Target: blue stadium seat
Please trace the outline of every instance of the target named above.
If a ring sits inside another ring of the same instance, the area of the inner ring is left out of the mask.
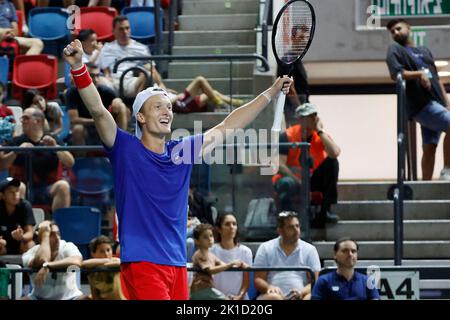
[[[1,82],[6,85],[7,85],[8,80],[9,66],[9,61],[7,57],[5,56],[0,56],[0,82]]]
[[[88,246],[90,241],[101,234],[101,212],[96,208],[84,206],[75,206],[67,208],[56,209],[53,214],[53,218],[59,227],[62,239],[69,242],[73,242],[79,249],[85,259],[89,258],[89,251]]]
[[[30,10],[28,17],[29,34],[31,37],[38,38],[44,41],[44,52],[50,54],[57,56],[60,56],[62,51],[62,45],[65,45],[68,41],[70,33],[66,25],[69,18],[68,13],[63,8],[51,7],[37,7]]]
[[[131,37],[135,40],[144,43],[148,44],[156,35],[155,17],[155,8],[151,7],[125,7],[121,13],[127,17],[129,21],[131,29]],[[162,37],[164,11],[161,8],[160,15],[160,27],[161,35]]]
[[[77,158],[73,167],[72,168],[76,178],[74,183],[72,184],[72,188],[75,193],[75,198],[78,204],[83,205],[94,206],[102,210],[112,202],[111,193],[113,186],[112,168],[108,159],[100,157],[91,157],[87,158]]]

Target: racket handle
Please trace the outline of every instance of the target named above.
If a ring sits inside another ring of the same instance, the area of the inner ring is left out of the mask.
[[[286,96],[282,91],[278,96],[275,108],[274,119],[273,125],[271,130],[274,131],[278,131],[278,133],[281,129],[281,125],[283,117],[284,112],[284,108]]]

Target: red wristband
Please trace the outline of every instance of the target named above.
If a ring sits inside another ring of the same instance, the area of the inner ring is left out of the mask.
[[[88,86],[92,83],[92,80],[85,64],[80,69],[76,70],[71,70],[71,72],[75,85],[78,89],[82,89],[87,87]]]

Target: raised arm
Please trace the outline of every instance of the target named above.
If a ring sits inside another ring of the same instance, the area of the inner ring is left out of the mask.
[[[286,95],[289,91],[290,86],[293,80],[285,75],[283,78],[279,77],[273,84],[272,86],[254,99],[248,103],[236,109],[227,116],[221,123],[207,131],[204,136],[203,153],[208,153],[217,145],[223,143],[227,135],[232,134],[234,129],[242,129],[248,126],[268,104],[270,102],[268,98],[273,99],[282,89]]]
[[[113,147],[117,131],[117,126],[112,116],[103,105],[99,94],[94,84],[91,82],[86,88],[77,88],[85,105],[93,118],[98,133],[103,143],[109,148]],[[70,64],[73,71],[79,70],[85,67],[81,59],[83,52],[82,46],[80,40],[73,40],[64,50],[64,59]]]

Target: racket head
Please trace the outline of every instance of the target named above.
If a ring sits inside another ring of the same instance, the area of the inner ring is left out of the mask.
[[[314,35],[316,19],[314,10],[312,6],[308,1],[302,0],[289,0],[281,9],[277,15],[273,25],[272,38],[272,49],[275,57],[279,65],[283,65],[288,66],[294,64],[297,60],[302,59],[308,50],[312,41]]]

